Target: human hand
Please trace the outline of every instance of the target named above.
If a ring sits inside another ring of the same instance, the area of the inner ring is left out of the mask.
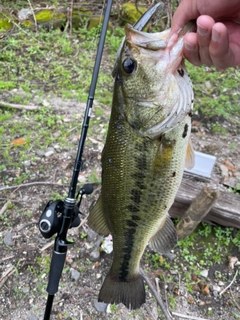
[[[209,2],[209,0],[183,0],[180,4],[173,17],[172,23],[171,34],[176,32],[185,25],[187,21],[197,19],[197,33],[187,33],[184,38],[184,48],[183,54],[191,63],[198,66],[204,64],[209,66],[213,65],[219,69],[223,69],[240,65],[240,0],[234,0],[229,1],[223,0],[217,0]]]

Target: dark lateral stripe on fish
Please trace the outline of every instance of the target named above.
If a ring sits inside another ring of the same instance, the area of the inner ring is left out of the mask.
[[[182,136],[184,139],[187,135],[188,131],[188,124],[185,124],[184,129]]]
[[[139,182],[141,182],[146,176],[143,172],[139,171],[135,173],[131,175],[131,176]]]
[[[124,254],[123,259],[123,261],[120,270],[120,275],[119,280],[122,281],[126,281],[128,276],[129,270],[129,264],[131,257],[132,250],[134,242],[134,235],[136,231],[136,229],[132,227],[131,227],[124,233],[125,243],[126,244],[123,249]],[[132,222],[131,220],[127,220],[127,224]]]
[[[136,206],[132,204],[131,204],[127,206],[126,205],[126,210],[127,208],[130,212],[134,213],[135,212],[139,212],[139,208]]]
[[[132,220],[136,221],[140,221],[142,219],[140,217],[136,215],[132,215]]]
[[[126,222],[129,227],[136,227],[139,225],[137,223],[132,220],[127,220]]]
[[[132,189],[131,193],[132,197],[131,195],[131,200],[136,204],[140,204],[141,200],[141,196],[142,194],[141,190],[137,189]]]
[[[135,157],[136,165],[137,168],[142,171],[143,170],[147,170],[147,160],[145,156],[141,157],[143,158]]]

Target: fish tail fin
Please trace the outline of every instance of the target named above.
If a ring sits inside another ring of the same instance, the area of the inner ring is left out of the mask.
[[[110,274],[108,274],[105,279],[101,289],[99,295],[98,301],[101,302],[113,304],[123,303],[127,308],[132,310],[140,308],[143,303],[145,303],[145,299],[146,299],[144,283],[142,278],[140,274],[136,275],[127,281],[121,281],[116,278]]]

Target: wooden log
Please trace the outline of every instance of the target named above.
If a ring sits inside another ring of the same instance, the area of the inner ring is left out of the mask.
[[[227,227],[234,227],[240,229],[240,195],[225,191],[221,190],[221,194],[217,202],[213,206],[209,212],[202,221],[220,225]],[[202,182],[197,181],[188,175],[184,175],[182,182],[173,204],[169,211],[170,216],[173,218],[177,218],[182,217],[187,210],[194,199],[201,190],[206,184],[206,181]],[[209,180],[207,184],[211,183]]]
[[[209,188],[208,187],[204,187],[193,200],[191,204],[187,210],[183,215],[176,227],[179,241],[180,240],[191,234],[195,229],[197,226],[203,219],[205,217],[216,202],[220,195],[220,191],[213,191]]]

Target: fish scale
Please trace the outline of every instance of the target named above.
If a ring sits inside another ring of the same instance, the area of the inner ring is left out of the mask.
[[[191,83],[182,60],[182,37],[177,39],[168,47],[167,40],[168,32],[149,34],[137,31],[127,25],[126,30],[126,39],[118,58],[115,68],[116,77],[114,88],[112,109],[106,141],[102,155],[102,188],[100,197],[90,213],[89,220],[89,226],[97,232],[104,235],[112,234],[113,240],[113,261],[110,270],[105,279],[99,294],[99,301],[107,303],[124,303],[128,308],[137,309],[145,302],[145,293],[144,284],[139,271],[140,260],[148,243],[155,252],[168,253],[177,242],[177,236],[176,231],[168,213],[180,184],[186,162],[190,166],[192,153],[190,142],[191,120],[191,108],[193,96]],[[135,62],[135,70],[128,69],[129,63],[124,70],[124,62],[128,58],[128,63]],[[161,40],[159,48],[156,43]]]

